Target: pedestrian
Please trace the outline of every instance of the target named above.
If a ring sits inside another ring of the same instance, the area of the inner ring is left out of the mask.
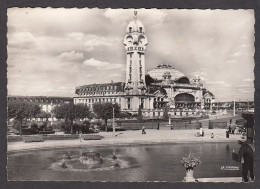
[[[212,138],[214,138],[214,134],[212,132],[211,137]]]
[[[79,131],[79,139],[81,143],[82,141],[82,133],[83,132]]]
[[[202,127],[200,129],[200,136],[202,136],[203,132]]]
[[[228,132],[231,133],[231,123],[228,128]]]
[[[144,125],[143,127],[142,125],[142,134],[146,134],[145,129]]]
[[[226,133],[226,138],[229,138],[229,130],[227,130]]]
[[[233,124],[232,129],[232,134],[236,133],[235,132],[235,126]]]

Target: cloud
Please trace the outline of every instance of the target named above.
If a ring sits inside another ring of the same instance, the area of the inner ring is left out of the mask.
[[[239,85],[239,87],[255,87],[252,85],[246,85],[242,84],[244,85]]]
[[[102,61],[97,60],[93,58],[86,60],[82,63],[86,66],[94,67],[94,68],[107,70],[108,69],[122,69],[124,65],[120,64],[116,64],[108,62]]]
[[[83,38],[84,42],[85,40],[84,45],[89,47],[106,46],[111,46],[116,42],[118,41],[118,38],[114,39],[116,38],[113,39],[101,36],[93,35],[86,35],[84,39]]]
[[[17,33],[8,34],[8,47],[16,47],[20,49],[31,49],[35,47],[37,41],[34,35],[30,32],[15,32]]]
[[[226,63],[231,64],[233,64],[237,63],[237,60],[227,60]]]
[[[252,93],[252,91],[243,90],[240,92],[247,93]]]
[[[165,19],[167,15],[167,12],[162,10],[156,9],[138,9],[137,12],[138,12],[137,17],[144,23],[146,23],[146,25],[153,24],[153,26],[159,24],[161,24]],[[128,10],[122,9],[106,9],[103,15],[114,23],[122,23],[126,24],[131,21],[132,18],[133,20],[135,9],[126,9]]]
[[[224,81],[208,81],[205,83],[210,84],[223,85],[227,83]]]
[[[221,86],[225,87],[231,87],[231,85],[227,83],[226,83]]]
[[[248,79],[244,79],[243,81],[248,82],[254,81],[254,79],[250,78],[246,78]]]
[[[72,51],[68,52],[64,52],[59,55],[59,58],[67,60],[76,60],[84,58],[84,54],[80,52]]]
[[[116,9],[118,10],[110,9],[106,9],[104,13],[104,15],[105,17],[110,19],[113,22],[125,22],[128,18],[129,22],[131,17],[128,16],[130,15],[127,15],[125,10],[123,9]]]
[[[123,75],[125,74],[123,74],[114,73],[109,75],[112,77],[119,77]]]
[[[240,52],[236,52],[231,55],[232,57],[236,57],[240,55],[242,53]]]
[[[208,74],[206,72],[202,71],[196,71],[191,73],[190,72],[191,77],[198,77],[203,81],[207,81],[208,80],[207,77]],[[202,68],[201,70],[203,70]]]
[[[61,95],[65,96],[74,94],[74,88],[80,85],[104,82],[112,80],[124,81],[126,53],[122,43],[127,25],[132,19],[134,9],[101,9],[95,8],[91,9],[37,8],[9,8],[8,13],[7,32],[8,42],[8,93],[23,94],[32,94]],[[202,80],[209,81],[209,85],[205,82],[207,89],[213,92],[217,99],[225,98],[233,89],[242,84],[253,84],[252,79],[242,83],[241,72],[244,78],[254,78],[254,61],[253,57],[254,47],[254,27],[255,19],[253,10],[195,10],[173,9],[138,9],[138,17],[144,25],[149,43],[146,52],[146,70],[151,70],[165,61],[188,76],[199,74]],[[253,93],[241,93],[242,98],[254,97]],[[61,85],[70,88],[67,90],[57,90]],[[233,87],[223,87],[229,84]],[[49,93],[46,89],[52,89]]]
[[[244,48],[246,48],[251,46],[253,44],[243,44],[239,47]]]

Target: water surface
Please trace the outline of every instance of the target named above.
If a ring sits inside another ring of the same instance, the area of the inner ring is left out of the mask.
[[[75,181],[114,181],[118,182],[127,181],[181,181],[185,175],[185,171],[180,162],[181,158],[188,155],[191,152],[202,161],[202,164],[194,169],[194,178],[225,177],[237,177],[241,176],[241,168],[240,164],[232,160],[232,150],[241,147],[236,143],[200,143],[198,144],[173,144],[151,145],[127,146],[107,147],[91,147],[71,148],[61,149],[37,150],[25,152],[18,152],[8,153],[8,180],[35,180],[54,181],[58,180]],[[81,163],[79,159],[84,152],[98,152],[104,158],[104,162],[101,164],[90,165]],[[239,168],[239,170],[222,170],[220,166],[234,166]],[[113,150],[116,150],[117,160],[112,159]],[[67,168],[61,168],[62,161],[66,163]],[[64,158],[69,155],[70,159]]]

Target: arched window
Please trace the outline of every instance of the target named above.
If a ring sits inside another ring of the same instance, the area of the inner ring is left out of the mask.
[[[129,27],[129,31],[131,34],[132,30],[132,27]]]
[[[175,102],[183,102],[181,103],[186,102],[195,102],[195,99],[193,95],[185,93],[181,93],[183,94],[178,94],[175,98]]]
[[[140,33],[142,33],[142,27],[139,27]]]
[[[188,78],[186,77],[182,77],[175,82],[180,83],[186,84],[184,83],[189,84],[190,83]]]

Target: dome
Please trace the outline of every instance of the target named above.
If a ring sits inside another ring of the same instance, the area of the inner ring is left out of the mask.
[[[145,33],[145,29],[143,24],[142,23],[138,18],[137,20],[137,11],[135,11],[135,15],[133,19],[130,22],[127,27],[126,32],[127,33],[137,32],[140,33]]]
[[[171,67],[171,65],[161,64],[163,65],[158,65],[157,68],[151,70],[146,74],[148,74],[154,79],[158,81],[162,81],[166,79],[168,79],[174,82],[181,83],[189,83],[189,79],[181,72]]]

